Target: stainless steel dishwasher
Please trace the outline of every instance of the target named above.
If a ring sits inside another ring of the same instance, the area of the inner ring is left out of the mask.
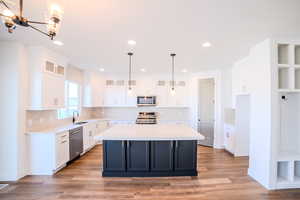
[[[70,157],[70,161],[71,161],[78,157],[83,151],[83,129],[82,127],[78,127],[80,128],[73,129],[69,131],[69,141]]]

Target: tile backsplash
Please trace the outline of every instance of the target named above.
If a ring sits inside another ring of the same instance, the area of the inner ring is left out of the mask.
[[[104,118],[106,118],[116,120],[129,120],[129,121],[133,120],[135,121],[137,117],[139,112],[156,112],[158,117],[159,122],[160,121],[188,121],[189,117],[188,112],[188,108],[166,108],[146,107],[139,107],[135,108],[105,108],[102,110],[102,114]]]
[[[82,108],[80,119],[81,120],[93,119],[98,118],[107,118],[113,120],[121,120],[135,121],[137,117],[139,112],[156,112],[158,116],[159,121],[189,121],[188,108],[158,108],[142,107],[140,108]],[[62,119],[58,119],[57,112],[56,110],[49,110],[45,111],[27,111],[27,131],[37,131],[54,128],[70,124],[72,123],[72,118]]]
[[[55,110],[44,110],[42,111],[27,111],[27,121],[26,128],[27,126],[27,131],[37,131],[58,127],[63,126],[72,123],[72,118],[62,119],[58,119],[57,111]],[[102,110],[103,109],[97,108],[83,108],[81,112],[80,119],[81,120],[96,118],[101,118]]]

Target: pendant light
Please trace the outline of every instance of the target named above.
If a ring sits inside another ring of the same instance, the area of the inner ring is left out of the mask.
[[[171,89],[171,94],[174,95],[175,93],[175,79],[174,77],[175,69],[174,70],[175,66],[174,68],[175,61],[174,61],[176,54],[174,53],[169,54],[171,55],[172,59],[172,74]]]
[[[132,93],[132,89],[131,85],[132,81],[131,78],[132,80],[132,59],[133,53],[131,52],[128,53],[129,59],[129,74],[128,89],[128,93],[131,94]]]

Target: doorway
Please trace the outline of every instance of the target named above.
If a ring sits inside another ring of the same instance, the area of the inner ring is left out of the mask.
[[[198,144],[205,146],[212,147],[214,146],[215,113],[215,82],[214,78],[208,78],[206,79],[199,79],[198,84],[198,96],[199,94],[198,101],[198,124],[197,126],[198,132],[205,136],[205,140],[201,140]]]

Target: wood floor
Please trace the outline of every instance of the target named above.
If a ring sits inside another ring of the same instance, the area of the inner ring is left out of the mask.
[[[100,199],[109,200],[128,200],[132,199],[139,200],[225,200],[277,200],[281,199],[288,200],[300,200],[300,190],[268,191],[247,176],[248,158],[234,158],[227,153],[221,150],[215,150],[205,147],[199,147],[198,152],[198,165],[199,177],[149,178],[102,178],[100,174],[102,162],[102,147],[99,145],[84,156],[58,173],[54,176],[28,176],[17,182],[12,184],[0,191],[0,200],[77,200],[81,199],[86,200]]]

